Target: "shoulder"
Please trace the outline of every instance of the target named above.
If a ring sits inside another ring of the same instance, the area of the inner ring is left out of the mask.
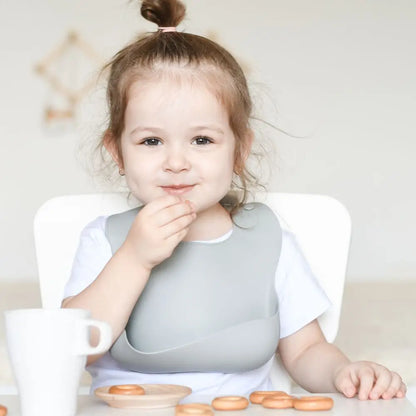
[[[268,205],[258,202],[251,202],[243,205],[237,212],[233,218],[235,223],[243,228],[250,228],[256,226],[262,225],[266,227],[276,227],[276,229],[280,229],[280,224],[279,220],[277,216],[274,212]]]
[[[110,215],[107,218],[108,220],[120,218],[128,218],[136,215],[143,207],[144,206],[138,206],[140,207],[135,207],[128,210]]]
[[[262,212],[273,213],[273,210],[266,204],[259,202],[250,202],[242,205],[241,210],[246,211]]]
[[[280,228],[282,237],[282,254],[286,261],[293,260],[298,256],[303,257],[303,253],[299,243],[295,234],[291,230],[279,216],[271,207],[264,203],[260,202],[253,202],[242,205],[244,206],[240,209],[246,213],[252,213],[256,216],[259,215],[262,217],[266,217]]]
[[[286,228],[282,226],[282,253],[287,263],[292,263],[297,257],[304,257],[303,252],[298,241],[296,236],[293,232]]]
[[[101,237],[104,233],[108,217],[109,216],[100,216],[88,223],[83,229],[81,233],[81,239],[83,238],[87,238],[96,239]]]
[[[85,252],[90,252],[93,250],[97,250],[98,247],[103,246],[107,246],[108,244],[107,238],[105,232],[108,216],[100,216],[88,223],[82,230],[80,234],[77,253],[81,254]]]
[[[66,284],[64,291],[63,298],[75,295],[79,293],[95,280],[98,275],[112,256],[111,249],[105,235],[105,227],[108,216],[100,216],[89,223],[85,226],[81,233],[78,245],[73,262],[69,279]]]
[[[125,211],[111,215],[107,219],[105,226],[106,230],[118,229],[120,228],[129,227],[132,223],[137,214],[141,209],[143,207],[136,207]]]
[[[318,317],[330,307],[331,303],[325,292],[321,286],[317,277],[312,270],[308,261],[300,245],[297,240],[296,235],[286,229],[282,229],[282,244],[281,255],[276,274],[275,287],[279,301],[280,325],[280,335],[282,339],[294,333]]]

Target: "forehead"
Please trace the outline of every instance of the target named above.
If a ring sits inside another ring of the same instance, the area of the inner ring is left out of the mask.
[[[215,119],[215,121],[228,124],[228,114],[227,110],[215,92],[202,80],[195,77],[185,76],[172,76],[158,74],[152,77],[141,78],[133,82],[128,89],[127,95],[126,122],[128,123],[129,119],[144,118],[159,118],[163,116],[180,117],[202,117],[205,119]]]
[[[155,62],[149,67],[132,69],[126,80],[129,84],[127,91],[127,98],[129,98],[132,92],[137,93],[140,85],[146,88],[146,84],[164,83],[178,90],[185,87],[190,87],[196,89],[205,89],[212,93],[224,107],[228,108],[231,97],[234,95],[234,81],[227,72],[216,66],[206,63],[201,63],[196,65],[176,63],[171,63]],[[130,88],[134,85],[134,88]]]

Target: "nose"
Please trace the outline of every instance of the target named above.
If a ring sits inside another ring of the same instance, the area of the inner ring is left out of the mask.
[[[174,146],[166,149],[166,153],[163,166],[164,170],[176,173],[188,170],[190,169],[190,163],[186,150],[181,146]]]

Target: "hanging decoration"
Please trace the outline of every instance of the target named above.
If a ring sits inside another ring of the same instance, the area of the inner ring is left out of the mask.
[[[44,111],[44,120],[47,125],[57,122],[68,121],[74,121],[76,114],[76,106],[80,101],[92,88],[96,82],[96,76],[91,76],[91,72],[96,75],[97,68],[102,65],[103,60],[96,51],[75,32],[71,30],[63,42],[57,46],[54,50],[38,63],[35,68],[38,74],[45,78],[49,85],[50,91]]]

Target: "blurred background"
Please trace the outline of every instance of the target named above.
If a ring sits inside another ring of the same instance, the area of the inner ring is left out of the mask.
[[[352,218],[353,230],[340,332],[336,342],[354,359],[378,360],[400,372],[409,384],[416,384],[416,258],[415,254],[416,170],[416,88],[415,75],[416,3],[408,0],[387,1],[277,0],[205,0],[197,1],[187,0],[187,18],[179,29],[213,38],[231,51],[246,69],[256,106],[256,116],[265,122],[254,122],[259,141],[274,149],[274,159],[268,158],[270,169],[259,172],[273,191],[326,194],[335,197],[346,206]],[[40,204],[53,196],[112,190],[114,186],[91,174],[91,151],[104,128],[106,119],[104,81],[96,81],[102,64],[139,33],[156,30],[155,26],[140,17],[138,2],[123,0],[52,0],[22,1],[0,0],[1,93],[0,98],[0,178],[2,191],[0,197],[0,309],[40,305],[32,228],[33,218]],[[3,321],[0,325],[0,387],[13,385],[3,339]],[[283,130],[287,135],[269,126],[267,122]]]

